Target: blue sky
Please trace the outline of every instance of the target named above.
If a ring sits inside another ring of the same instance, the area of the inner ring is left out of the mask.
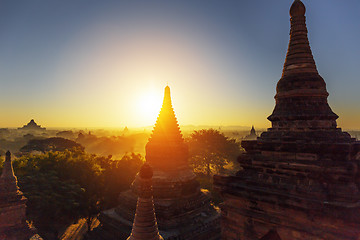
[[[289,39],[289,10],[292,0],[265,1],[241,0],[233,1],[205,0],[167,1],[149,0],[145,1],[71,0],[58,1],[38,0],[1,0],[0,5],[0,108],[1,112],[0,127],[16,127],[24,124],[33,117],[42,125],[50,127],[115,127],[152,125],[160,106],[164,86],[170,84],[175,110],[180,124],[237,125],[270,127],[266,118],[273,111],[276,82],[280,79]],[[310,42],[318,70],[327,83],[330,107],[340,116],[339,125],[344,128],[360,129],[360,80],[360,46],[360,2],[355,0],[340,1],[336,0],[304,0],[307,10],[307,21]],[[134,103],[144,95],[149,96],[148,104]],[[146,117],[138,109],[155,108]]]

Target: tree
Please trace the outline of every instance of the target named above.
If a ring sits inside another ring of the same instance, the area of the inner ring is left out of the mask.
[[[119,160],[112,160],[111,157],[101,159],[100,166],[104,169],[103,174],[103,181],[106,183],[104,187],[104,208],[110,208],[116,206],[118,203],[118,197],[121,192],[127,190],[130,186],[136,175],[140,169],[144,161],[142,155],[133,153],[126,154]]]
[[[27,154],[15,159],[13,163],[14,169],[19,181],[19,186],[21,190],[28,199],[28,206],[27,211],[28,217],[43,236],[52,235],[58,235],[59,231],[69,224],[81,218],[86,218],[89,231],[91,226],[92,221],[97,217],[101,210],[117,205],[119,193],[129,188],[136,174],[139,170],[143,163],[143,157],[139,154],[130,153],[125,155],[119,160],[113,160],[111,156],[105,157],[101,157],[94,154],[88,154],[78,147],[71,150],[59,151],[54,152],[52,151],[37,155]],[[3,158],[0,158],[0,169],[2,166]]]
[[[220,173],[224,171],[224,167],[231,162],[235,162],[236,158],[240,155],[241,150],[240,145],[235,139],[230,139],[221,133],[217,130],[211,129],[203,129],[198,131],[194,131],[187,140],[189,148],[190,158],[190,163],[196,173],[201,173],[205,174],[210,179],[213,174]]]
[[[57,239],[58,233],[69,225],[81,218],[86,218],[89,231],[93,220],[96,218],[101,210],[118,205],[118,196],[120,192],[129,189],[130,185],[143,163],[144,160],[141,154],[130,153],[126,154],[119,160],[113,160],[111,156],[103,157],[87,153],[80,148],[73,148],[75,149],[54,152],[50,151],[40,154],[26,154],[13,160],[14,170],[19,182],[18,183],[20,189],[28,199],[27,206],[27,219],[31,220],[41,235],[51,239]],[[0,156],[0,172],[2,168],[4,159]]]
[[[24,146],[19,150],[24,153],[29,153],[33,151],[37,151],[45,153],[45,152],[52,151],[64,151],[67,149],[80,148],[83,152],[84,148],[82,145],[81,145],[71,140],[62,138],[60,137],[51,137],[53,138],[39,139],[31,139],[28,143],[28,144]]]
[[[76,220],[80,214],[79,208],[84,190],[77,184],[70,180],[64,181],[60,180],[55,171],[50,171],[48,172],[25,176],[21,176],[19,179],[19,184],[22,190],[28,199],[27,206],[27,211],[28,217],[38,229],[43,236],[48,236],[48,233],[52,233],[53,236],[48,239],[58,239],[59,231],[65,225],[67,225]]]
[[[51,233],[56,237],[62,228],[82,217],[86,217],[87,221],[91,221],[99,213],[101,199],[103,195],[102,191],[104,184],[101,177],[102,170],[99,164],[97,164],[98,158],[94,155],[88,154],[80,149],[75,149],[71,151],[67,150],[60,152],[46,152],[45,154],[33,155],[24,155],[14,161],[14,168],[19,181],[19,186],[28,200],[28,218],[34,222],[34,224],[41,234],[45,236]]]

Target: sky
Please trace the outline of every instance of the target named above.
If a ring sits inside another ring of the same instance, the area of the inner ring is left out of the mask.
[[[129,1],[115,0],[0,0],[0,127],[20,127],[33,118],[44,127],[138,127],[154,125],[161,106],[165,85],[170,85],[175,113],[181,125],[249,126],[254,125],[258,128],[270,127],[270,122],[266,118],[271,114],[275,104],[274,99],[276,83],[280,79],[289,39],[289,9],[293,0],[224,0],[133,0]],[[360,66],[360,17],[360,1],[356,0],[302,0],[307,8],[307,22],[310,43],[319,73],[325,79],[330,96],[328,100],[333,111],[339,115],[338,126],[347,129],[360,129]]]

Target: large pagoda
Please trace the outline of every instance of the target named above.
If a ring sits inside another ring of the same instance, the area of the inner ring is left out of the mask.
[[[23,127],[17,129],[22,130],[36,130],[34,131],[39,130],[45,130],[47,129],[40,126],[42,125],[38,125],[34,120],[35,119],[31,119],[30,122],[23,126]]]
[[[172,106],[170,94],[170,89],[167,85],[165,89],[165,93],[162,107],[152,134],[146,146],[146,162],[153,168],[153,191],[154,203],[158,227],[161,235],[166,240],[176,239],[179,240],[203,240],[220,239],[220,229],[219,212],[211,205],[209,196],[207,191],[201,190],[195,175],[190,168],[188,164],[188,150],[181,133]],[[119,205],[114,209],[102,212],[100,216],[100,220],[102,225],[102,234],[108,239],[126,239],[130,234],[136,208],[140,177],[141,176],[137,175],[132,185],[131,190],[121,193],[119,197]]]
[[[238,158],[242,168],[235,176],[214,176],[215,187],[221,192],[224,199],[222,209],[222,240],[279,239],[299,240],[307,239],[346,240],[360,240],[360,143],[337,127],[336,121],[338,117],[330,108],[327,101],[328,94],[325,82],[318,72],[309,45],[305,20],[305,5],[299,0],[295,0],[290,9],[291,23],[290,40],[282,76],[277,85],[276,104],[273,112],[268,118],[273,125],[255,141],[243,141],[242,145],[247,152]]]

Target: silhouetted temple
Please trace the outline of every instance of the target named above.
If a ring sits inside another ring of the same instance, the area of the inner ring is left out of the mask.
[[[360,143],[338,128],[336,122],[337,116],[330,108],[327,101],[328,94],[324,80],[318,73],[308,41],[305,20],[305,7],[300,0],[295,0],[290,10],[291,22],[290,40],[282,76],[277,85],[276,104],[274,111],[268,118],[273,125],[255,141],[243,141],[242,145],[247,152],[238,158],[242,168],[235,176],[214,176],[215,187],[221,192],[224,199],[222,206],[222,239],[230,240],[247,239],[283,239],[299,240],[307,239],[348,240],[360,239]]]
[[[24,240],[29,238],[34,235],[34,229],[30,229],[26,221],[26,199],[23,194],[19,189],[17,185],[17,179],[14,173],[12,166],[11,159],[11,155],[9,151],[6,154],[6,158],[3,169],[0,179],[0,239],[5,240]]]
[[[153,172],[151,168],[146,162],[142,167],[139,173],[138,198],[133,226],[131,234],[127,240],[145,240],[143,239],[152,240],[164,240],[160,235],[158,230],[156,217],[154,207],[153,197],[152,180]]]
[[[24,130],[45,130],[47,129],[40,126],[42,125],[35,124],[37,123],[33,120],[35,119],[31,119],[31,121],[27,124],[20,128],[17,129]]]
[[[250,134],[246,136],[245,136],[243,140],[256,140],[258,136],[257,135],[254,127],[253,125],[250,131]]]
[[[146,162],[153,168],[153,195],[157,221],[159,230],[162,237],[167,240],[175,239],[180,240],[203,240],[220,239],[220,227],[219,212],[211,205],[209,196],[207,191],[201,190],[195,175],[190,168],[188,164],[188,149],[181,134],[171,103],[170,89],[167,85],[165,89],[165,94],[163,104],[152,134],[146,146]],[[105,239],[126,239],[130,234],[136,208],[137,197],[140,193],[138,191],[141,180],[139,175],[137,175],[130,190],[120,194],[118,207],[101,213],[100,218],[103,232],[101,236]]]

